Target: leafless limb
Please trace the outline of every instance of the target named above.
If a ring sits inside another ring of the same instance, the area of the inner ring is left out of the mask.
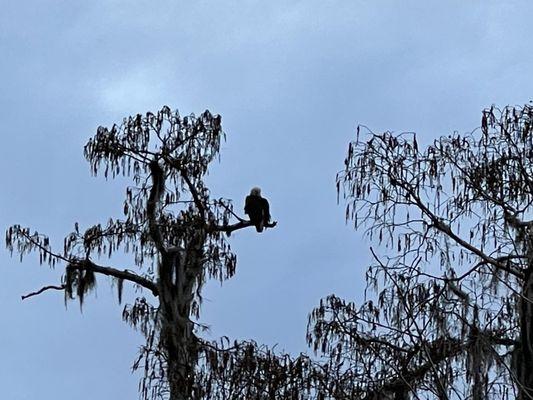
[[[31,292],[25,295],[20,296],[22,300],[24,300],[31,297],[36,296],[46,291],[51,290],[55,290],[62,291],[65,289],[65,285],[57,286],[59,285],[51,285],[43,287],[35,292]]]

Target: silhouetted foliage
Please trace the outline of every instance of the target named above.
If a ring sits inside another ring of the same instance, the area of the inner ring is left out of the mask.
[[[123,318],[147,337],[135,366],[145,371],[140,387],[142,398],[199,399],[349,399],[372,400],[443,399],[533,399],[533,308],[533,252],[531,208],[533,201],[533,106],[484,110],[480,131],[442,137],[423,147],[412,133],[370,132],[350,144],[344,170],[337,177],[337,191],[346,201],[346,219],[365,231],[370,240],[380,244],[381,255],[371,248],[375,261],[367,270],[365,301],[359,306],[333,295],[323,299],[309,317],[307,340],[316,357],[281,355],[254,342],[206,341],[199,334],[201,328],[193,320],[199,313],[202,287],[207,278],[226,279],[235,274],[235,258],[225,237],[233,231],[252,225],[234,214],[230,200],[212,199],[203,182],[209,163],[217,157],[222,134],[219,117],[206,112],[198,117],[182,117],[165,107],[159,113],[129,118],[120,126],[100,129],[84,150],[95,174],[132,176],[135,186],[127,188],[123,220],[113,220],[81,232],[77,226],[66,238],[63,253],[52,252],[48,238],[15,225],[7,230],[7,247],[22,255],[37,250],[43,263],[66,265],[62,286],[48,286],[28,296],[50,289],[64,290],[66,299],[83,297],[96,284],[95,275],[104,274],[115,278],[120,301],[124,281],[151,292],[151,298],[141,297],[124,309]],[[119,249],[134,253],[136,272],[100,266],[93,261],[97,256],[110,255]]]
[[[15,251],[22,257],[33,250],[39,254],[40,262],[55,266],[63,263],[65,271],[61,285],[51,285],[22,297],[30,297],[51,289],[64,291],[65,301],[77,298],[82,306],[85,297],[96,285],[96,274],[111,276],[116,284],[119,302],[121,302],[124,281],[152,294],[148,299],[142,295],[124,309],[123,318],[147,338],[134,367],[145,370],[140,389],[142,399],[168,397],[172,399],[214,398],[220,390],[211,383],[216,375],[222,383],[227,374],[220,370],[230,358],[235,365],[235,371],[243,371],[251,367],[247,363],[251,356],[257,354],[257,359],[269,359],[271,353],[252,343],[236,343],[225,348],[226,340],[211,344],[197,336],[202,327],[192,320],[198,316],[202,299],[201,290],[207,278],[214,278],[222,281],[235,275],[236,259],[226,238],[233,231],[254,225],[233,213],[231,201],[223,198],[212,199],[203,179],[211,162],[217,158],[224,134],[221,127],[221,118],[206,111],[198,116],[182,116],[166,107],[158,112],[126,118],[120,126],[100,127],[84,148],[84,152],[94,175],[103,174],[106,178],[120,175],[132,177],[133,185],[126,189],[123,219],[111,219],[105,224],[97,224],[82,231],[76,222],[74,230],[65,237],[63,252],[54,251],[47,236],[16,225],[6,231],[6,245],[11,252]],[[117,251],[133,254],[134,268],[120,269],[99,265],[96,261]],[[237,372],[229,371],[232,380]]]
[[[523,107],[491,108],[483,112],[481,129],[464,135],[455,134],[440,138],[421,149],[414,134],[367,133],[365,140],[358,139],[349,146],[344,171],[338,175],[338,191],[347,199],[346,218],[365,228],[369,238],[391,249],[380,257],[372,250],[376,261],[366,273],[368,288],[377,292],[360,307],[332,296],[313,312],[309,339],[316,349],[343,363],[345,374],[349,374],[362,398],[375,398],[500,399],[533,399],[532,285],[533,251],[530,231],[533,196],[533,106],[527,105]]]

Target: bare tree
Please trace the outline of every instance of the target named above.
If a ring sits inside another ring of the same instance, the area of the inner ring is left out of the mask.
[[[199,116],[182,116],[165,106],[160,112],[126,118],[120,126],[114,125],[109,129],[101,126],[83,151],[95,175],[103,173],[105,177],[121,175],[132,177],[134,185],[127,188],[124,204],[124,219],[111,219],[105,224],[97,224],[83,231],[75,223],[75,230],[66,236],[62,251],[53,250],[48,237],[17,225],[10,227],[6,235],[7,248],[20,254],[21,258],[31,252],[38,252],[41,263],[61,264],[65,267],[62,282],[42,288],[23,297],[35,296],[49,290],[63,290],[66,301],[75,298],[82,304],[86,294],[96,286],[96,275],[110,276],[116,284],[121,302],[124,282],[133,284],[149,297],[141,296],[123,310],[123,319],[145,334],[146,342],[134,366],[146,371],[140,386],[141,398],[169,398],[173,400],[215,397],[218,391],[208,383],[212,376],[217,376],[218,356],[223,361],[229,353],[237,363],[251,353],[269,359],[269,351],[251,342],[230,344],[224,339],[217,343],[208,343],[197,334],[202,328],[194,321],[199,315],[202,288],[208,277],[224,281],[235,274],[236,259],[226,238],[233,231],[251,226],[251,222],[239,217],[233,210],[231,202],[224,198],[212,199],[203,179],[211,162],[217,158],[224,134],[221,128],[221,118],[206,111]],[[119,250],[133,255],[133,266],[118,268],[100,265],[97,261]]]
[[[395,399],[533,399],[533,224],[531,207],[533,203],[533,105],[521,107],[491,108],[483,111],[481,128],[465,135],[456,134],[439,138],[421,150],[414,134],[373,133],[366,129],[366,139],[360,140],[360,127],[357,131],[357,141],[350,144],[344,170],[337,176],[338,191],[347,200],[346,217],[357,227],[365,227],[369,238],[385,245],[388,250],[379,255],[372,249],[375,261],[366,274],[367,288],[376,292],[360,308],[334,296],[325,299],[311,315],[308,336],[309,343],[327,356],[339,372],[330,380],[339,394],[334,398]]]

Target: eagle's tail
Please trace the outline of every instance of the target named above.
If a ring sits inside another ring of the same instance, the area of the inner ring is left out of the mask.
[[[256,226],[255,224],[257,232],[259,232],[259,233],[263,231],[263,222],[259,222],[261,223],[257,223]]]

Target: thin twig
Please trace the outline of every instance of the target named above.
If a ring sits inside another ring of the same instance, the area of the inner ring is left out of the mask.
[[[227,206],[221,199],[219,202],[219,204],[232,214],[235,217],[240,221],[238,222],[245,222],[246,220],[237,215],[232,209],[232,208]]]
[[[24,300],[30,297],[38,295],[48,290],[55,290],[62,291],[65,289],[65,285],[58,286],[56,285],[50,285],[42,288],[37,291],[26,294],[28,295],[23,295],[22,294],[21,299]]]

